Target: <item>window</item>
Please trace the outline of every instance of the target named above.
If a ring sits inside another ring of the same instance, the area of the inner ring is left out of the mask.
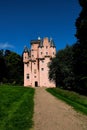
[[[29,65],[29,63],[27,63],[27,68]]]
[[[44,63],[44,60],[42,60],[42,63]]]
[[[48,52],[46,52],[46,55],[48,55]]]
[[[41,52],[41,56],[43,53],[44,52]]]
[[[48,48],[48,46],[45,47]]]
[[[53,51],[53,56],[55,54]]]
[[[36,69],[34,69],[34,74],[36,74]]]
[[[42,72],[44,69],[45,68],[41,68]]]
[[[36,76],[33,77],[36,78]]]
[[[34,57],[34,55],[31,56]]]
[[[26,78],[29,79],[29,75],[28,73]]]

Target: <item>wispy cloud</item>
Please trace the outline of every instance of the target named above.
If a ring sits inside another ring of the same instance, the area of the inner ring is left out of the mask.
[[[8,43],[9,42],[4,42],[6,43],[0,43],[0,49],[13,48],[15,47],[13,45]]]

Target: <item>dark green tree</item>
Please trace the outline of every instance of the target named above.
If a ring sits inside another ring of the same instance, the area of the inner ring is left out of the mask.
[[[4,52],[4,50],[0,50],[0,83],[6,83],[19,84],[23,84],[23,61],[22,56],[21,56],[16,53],[9,50],[5,50]]]
[[[6,70],[7,70],[4,57],[4,50],[0,50],[0,83],[4,82],[3,81],[4,78],[5,80],[6,74]]]
[[[73,46],[74,58],[73,63],[75,78],[75,82],[78,90],[79,89],[81,91],[87,92],[87,0],[79,0],[80,5],[82,8],[81,12],[79,16],[76,21],[76,29],[77,29],[76,33],[77,43]]]
[[[72,89],[72,88],[74,85],[74,77],[72,64],[73,58],[73,54],[72,47],[67,45],[65,49],[58,51],[55,58],[53,58],[51,63],[49,65],[49,69],[50,67],[49,72],[49,79],[55,81],[56,85],[59,86],[63,87],[65,89]]]
[[[5,60],[7,67],[7,78],[9,83],[18,84],[24,83],[23,82],[23,64],[22,57],[16,53],[14,52],[12,52],[8,50],[6,50],[5,53]]]

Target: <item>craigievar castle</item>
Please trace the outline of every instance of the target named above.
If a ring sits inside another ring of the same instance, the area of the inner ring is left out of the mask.
[[[46,37],[47,38],[42,39],[38,38],[37,40],[31,40],[30,45],[31,43],[31,47],[29,50],[26,46],[24,49],[23,57],[24,67],[24,86],[39,87],[55,87],[55,83],[50,81],[49,78],[48,74],[49,70],[48,65],[52,58],[55,56],[56,52],[56,48],[53,40]]]

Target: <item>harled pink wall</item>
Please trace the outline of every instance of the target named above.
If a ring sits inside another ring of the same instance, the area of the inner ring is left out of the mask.
[[[48,64],[51,60],[50,59],[55,56],[56,52],[56,51],[55,47],[50,47],[50,44],[48,38],[44,38],[43,41],[43,47],[38,47],[39,45],[39,43],[33,43],[31,46],[31,55],[28,55],[28,52],[24,52],[23,56],[24,68],[24,86],[30,86],[35,87],[35,85],[39,86],[40,87],[55,87],[55,83],[50,81],[49,80],[48,75],[49,67],[48,69]],[[29,74],[29,79],[27,79],[27,74]]]

